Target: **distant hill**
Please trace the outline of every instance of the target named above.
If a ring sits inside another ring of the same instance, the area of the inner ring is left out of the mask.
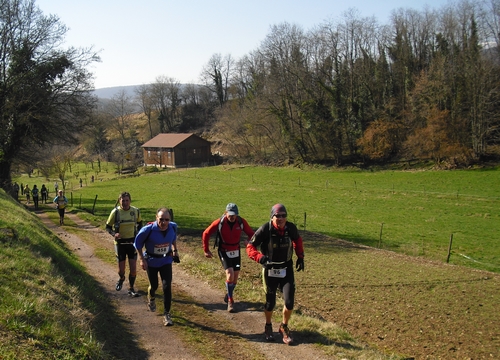
[[[111,87],[95,89],[94,93],[98,98],[103,99],[111,99],[114,95],[118,94],[121,90],[125,90],[126,94],[132,98],[136,96],[135,90],[141,86],[143,85],[131,85],[129,86],[123,86]],[[183,89],[187,85],[185,84],[180,84],[181,89]],[[196,85],[194,86],[198,86],[200,85]]]
[[[131,97],[135,97],[135,89],[139,87],[141,85],[133,85],[129,86],[124,86],[112,87],[96,89],[95,88],[94,93],[98,98],[105,99],[111,99],[111,98],[122,90],[125,90],[126,94]]]

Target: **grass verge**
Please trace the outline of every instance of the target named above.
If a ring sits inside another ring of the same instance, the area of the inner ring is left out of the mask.
[[[84,270],[75,257],[62,242],[43,226],[36,216],[28,212],[20,205],[0,191],[1,214],[0,219],[0,290],[2,294],[0,298],[0,359],[137,359],[145,356],[128,329],[127,320],[120,317],[100,286]]]

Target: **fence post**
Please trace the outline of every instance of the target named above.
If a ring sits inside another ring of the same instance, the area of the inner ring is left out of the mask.
[[[451,254],[452,244],[453,238],[453,234],[454,233],[450,234],[450,239],[448,251],[447,260],[446,262],[449,263],[449,261]]]
[[[304,233],[306,230],[306,216],[307,218],[306,212],[304,212]]]
[[[92,212],[91,212],[94,216],[95,207],[98,196],[97,194],[95,197],[95,199],[93,205]]]
[[[379,246],[377,247],[381,248],[381,243],[382,237],[383,227],[384,223],[381,223],[380,233],[379,238]]]

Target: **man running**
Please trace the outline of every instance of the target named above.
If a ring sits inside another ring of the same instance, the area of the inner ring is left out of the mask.
[[[276,301],[276,292],[279,287],[284,299],[283,318],[279,330],[285,344],[292,344],[293,340],[288,327],[288,323],[293,311],[294,303],[295,286],[292,257],[294,249],[297,256],[296,271],[304,270],[304,252],[302,239],[295,224],[287,221],[287,212],[284,204],[276,204],[271,208],[270,221],[259,227],[248,244],[246,250],[249,257],[263,266],[263,280],[266,293],[266,300],[264,308],[265,318],[265,337],[267,341],[274,341],[272,326],[272,316]]]
[[[219,218],[213,221],[210,226],[206,228],[202,235],[203,248],[205,257],[212,258],[213,256],[209,248],[209,240],[212,234],[217,233],[216,238],[217,252],[226,274],[226,278],[225,283],[227,292],[225,296],[224,300],[228,305],[228,312],[234,312],[234,301],[233,294],[236,287],[241,266],[240,241],[241,233],[245,232],[249,239],[245,241],[245,246],[254,233],[253,229],[249,226],[246,220],[240,217],[237,205],[233,203],[227,204],[225,213]]]
[[[119,279],[116,284],[116,291],[121,291],[125,278],[125,274],[126,262],[127,256],[129,261],[129,284],[128,295],[132,297],[136,297],[140,295],[134,291],[134,287],[137,271],[136,267],[137,257],[137,253],[133,244],[136,235],[142,226],[142,221],[139,209],[131,205],[131,195],[127,192],[122,192],[118,198],[119,205],[112,210],[106,222],[106,229],[110,235],[114,237],[115,251],[118,262],[118,269]]]

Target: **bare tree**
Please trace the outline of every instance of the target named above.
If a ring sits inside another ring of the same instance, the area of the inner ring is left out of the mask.
[[[230,78],[233,70],[234,61],[230,54],[223,57],[221,54],[213,54],[209,61],[204,67],[201,74],[201,78],[202,82],[216,97],[221,108],[224,104],[224,103],[228,101],[229,97]]]
[[[93,88],[92,76],[86,69],[91,63],[99,60],[98,55],[90,49],[61,48],[67,29],[55,15],[45,16],[35,4],[35,0],[3,0],[0,7],[0,172],[0,186],[6,190],[10,185],[11,179],[10,173],[13,162],[29,158],[34,148],[48,144],[65,143],[75,141],[78,134],[87,125],[88,113],[92,108],[95,101],[90,92]]]
[[[122,89],[112,97],[105,107],[104,111],[109,116],[111,127],[119,133],[124,145],[128,142],[128,138],[132,128],[132,121],[134,113],[134,105],[131,97]]]
[[[147,119],[150,135],[150,139],[153,138],[152,120],[153,108],[153,89],[151,84],[147,85],[142,85],[137,88],[135,92],[136,92],[137,100],[143,112]]]
[[[137,132],[133,122],[136,113],[132,99],[124,90],[122,90],[115,94],[105,108],[105,113],[108,119],[110,125],[119,135],[119,142],[115,141],[112,146],[114,154],[114,158],[120,165],[119,171],[124,168],[125,161],[129,163],[131,167],[135,167],[136,158],[139,156],[139,145],[137,139]]]
[[[181,89],[179,82],[173,78],[165,76],[159,76],[151,86],[152,100],[152,106],[158,115],[158,119],[160,127],[160,132],[164,133],[169,131],[173,131],[180,122]]]

